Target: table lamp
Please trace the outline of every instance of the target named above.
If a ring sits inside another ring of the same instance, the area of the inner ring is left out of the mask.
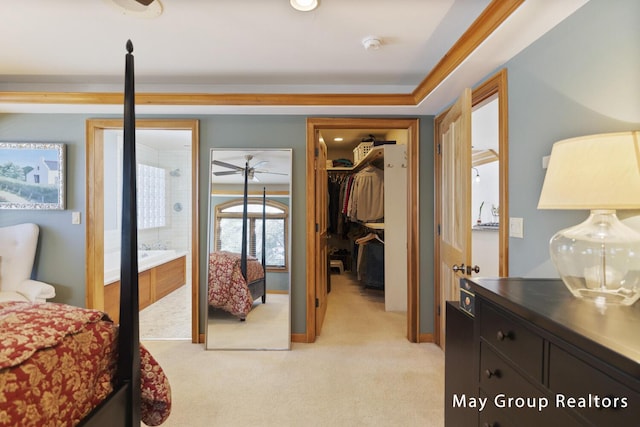
[[[559,231],[550,239],[550,255],[564,283],[574,296],[592,300],[597,304],[615,304],[632,305],[640,296],[640,233],[620,222],[616,215],[616,209],[640,209],[640,131],[634,131],[577,137],[556,142],[553,146],[537,209],[587,209],[591,211],[587,220],[576,226]]]

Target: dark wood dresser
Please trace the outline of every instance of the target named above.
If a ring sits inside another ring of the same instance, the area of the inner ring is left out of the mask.
[[[475,318],[464,327],[473,327],[473,344],[470,356],[469,346],[447,347],[446,351],[455,353],[457,348],[465,348],[468,356],[449,354],[444,361],[466,359],[472,366],[473,378],[465,383],[457,375],[449,375],[453,366],[446,366],[445,392],[445,417],[448,426],[459,425],[451,421],[461,414],[468,418],[469,407],[476,410],[478,416],[467,424],[490,427],[523,426],[640,426],[640,303],[630,306],[609,306],[598,308],[593,303],[573,297],[560,280],[509,278],[483,279],[467,280],[475,297]],[[447,342],[456,342],[456,333],[468,341],[468,331],[447,323]],[[476,393],[469,396],[469,384]]]

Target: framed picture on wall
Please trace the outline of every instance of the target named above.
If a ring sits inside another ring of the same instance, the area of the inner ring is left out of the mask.
[[[61,143],[22,143],[0,142],[0,209],[65,210],[65,145]]]

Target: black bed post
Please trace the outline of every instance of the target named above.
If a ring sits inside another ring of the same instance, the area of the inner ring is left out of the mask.
[[[123,177],[122,206],[121,251],[121,291],[118,366],[117,379],[120,384],[129,383],[128,396],[127,420],[131,422],[131,426],[140,426],[140,403],[141,399],[140,380],[140,360],[138,319],[139,315],[137,243],[137,224],[135,130],[134,59],[132,54],[133,46],[129,39],[126,45],[127,50],[125,72],[124,117]]]
[[[266,293],[267,289],[266,284],[266,270],[267,272],[266,263],[266,187],[263,187],[263,200],[262,223],[262,265],[264,276],[263,281],[263,285],[264,289],[262,295],[262,303],[266,303]]]
[[[244,187],[243,210],[243,215],[241,251],[241,271],[244,278],[247,279],[247,221],[248,215],[247,211],[248,205],[248,184],[249,166],[249,162],[247,161],[245,166],[244,175]]]
[[[265,279],[266,277],[266,187],[263,187],[263,200],[262,223],[262,265],[265,272]]]

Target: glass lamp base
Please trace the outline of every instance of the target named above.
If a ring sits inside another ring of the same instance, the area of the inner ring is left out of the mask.
[[[597,289],[590,289],[583,286],[583,280],[579,279],[576,284],[576,278],[568,277],[562,277],[563,281],[573,295],[582,298],[592,300],[599,305],[602,304],[614,304],[631,305],[637,301],[640,296],[640,292],[628,292],[623,288],[615,290],[616,289],[607,289],[603,290]]]
[[[640,234],[618,220],[614,210],[593,210],[587,220],[576,226],[558,232],[550,241],[550,249],[551,257],[564,283],[574,296],[591,300],[599,304],[614,304],[633,305],[640,297]]]

